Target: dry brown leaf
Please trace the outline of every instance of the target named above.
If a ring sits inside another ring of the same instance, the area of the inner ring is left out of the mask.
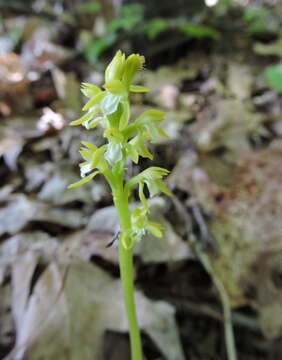
[[[27,84],[28,82],[25,76],[25,70],[20,57],[14,53],[10,53],[8,54],[4,54],[0,55],[0,89],[1,93],[8,93],[13,95],[22,93],[26,91]]]
[[[84,223],[83,214],[77,210],[69,210],[57,208],[53,208],[42,202],[30,200],[24,195],[15,194],[10,196],[8,204],[4,207],[0,209],[0,234],[14,234],[23,229],[26,225],[32,221],[42,222],[46,222],[63,226],[73,229],[81,227]]]
[[[21,360],[21,359],[30,360],[42,358],[49,360],[58,359],[62,360],[69,359],[97,360],[102,359],[103,334],[106,329],[118,331],[127,331],[127,323],[122,298],[121,284],[119,280],[114,280],[101,269],[88,263],[80,262],[69,264],[61,264],[53,262],[47,268],[38,281],[21,316],[21,322],[17,324],[17,338],[15,348],[6,359]],[[184,359],[176,328],[173,307],[163,302],[150,302],[142,293],[137,291],[136,296],[137,310],[140,327],[150,335],[166,358],[170,360],[180,360]],[[17,302],[12,305],[17,308]]]
[[[197,155],[190,153],[183,157],[171,176],[170,181],[175,187],[188,192],[194,197],[201,206],[205,214],[209,215],[206,225],[210,236],[215,240],[214,244],[216,251],[208,253],[215,274],[222,282],[234,307],[245,305],[253,305],[258,313],[260,323],[266,337],[273,338],[281,333],[282,327],[282,318],[276,315],[282,312],[281,302],[282,296],[281,288],[282,260],[282,200],[281,191],[282,173],[281,169],[282,145],[281,139],[273,142],[265,149],[258,151],[250,149],[238,149],[234,156],[234,163],[224,164],[223,157],[217,156],[217,163],[213,154]]]
[[[220,99],[215,97],[213,100],[213,104],[202,111],[199,115],[196,123],[191,126],[191,132],[197,146],[200,150],[209,151],[222,147],[226,147],[233,150],[241,146],[247,146],[247,136],[252,133],[262,131],[262,124],[263,118],[260,113],[252,113],[242,101],[235,99]]]
[[[230,62],[228,65],[228,69],[227,84],[231,93],[240,100],[244,100],[245,99],[250,98],[252,89],[253,81],[253,76],[251,67],[243,63]]]

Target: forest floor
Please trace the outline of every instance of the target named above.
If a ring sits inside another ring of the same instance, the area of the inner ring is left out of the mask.
[[[162,196],[151,200],[151,216],[161,222],[166,230],[163,239],[154,239],[147,235],[135,248],[137,300],[146,360],[206,360],[227,359],[222,305],[215,281],[219,281],[228,297],[232,313],[236,347],[239,360],[282,360],[280,331],[282,324],[281,216],[282,96],[267,84],[263,70],[277,58],[256,53],[250,40],[242,38],[237,51],[201,50],[185,51],[170,63],[153,69],[148,58],[145,70],[139,73],[136,82],[151,89],[151,93],[132,96],[133,116],[151,107],[166,111],[166,119],[163,126],[169,137],[150,145],[154,158],[153,165],[167,167],[171,172],[166,182],[175,196],[171,199]],[[67,39],[72,36],[60,32],[61,24],[36,25],[31,22],[26,27],[26,37],[20,51],[0,55],[0,238],[0,358],[35,360],[92,359],[129,360],[129,347],[124,311],[122,305],[116,247],[107,247],[118,227],[109,189],[102,178],[73,190],[68,190],[67,185],[79,179],[80,140],[103,144],[101,130],[89,131],[68,126],[69,122],[81,116],[82,105],[85,100],[80,93],[81,80],[103,85],[102,70],[105,64],[98,66],[90,65],[63,43],[56,42],[56,33]],[[199,257],[204,256],[210,267],[208,272]],[[146,168],[149,162],[143,159],[138,169]]]

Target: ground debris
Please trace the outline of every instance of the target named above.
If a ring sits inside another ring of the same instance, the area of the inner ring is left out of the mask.
[[[209,233],[215,241],[215,252],[210,252],[210,257],[214,271],[223,283],[228,293],[233,306],[239,306],[250,304],[258,311],[261,326],[266,336],[272,338],[278,335],[282,327],[282,322],[280,318],[275,316],[281,305],[281,285],[279,279],[281,272],[281,240],[282,229],[280,220],[282,213],[282,200],[279,189],[282,177],[280,162],[282,154],[282,147],[281,140],[276,140],[268,147],[257,152],[250,149],[242,151],[238,150],[236,157],[237,164],[233,161],[232,171],[224,173],[231,178],[223,183],[216,176],[210,177],[207,162],[202,161],[201,157],[194,157],[193,162],[191,156],[182,159],[171,179],[173,185],[191,193],[199,202],[209,219],[207,223]],[[183,182],[183,173],[187,173],[187,176]],[[213,167],[213,176],[216,172],[215,166]]]

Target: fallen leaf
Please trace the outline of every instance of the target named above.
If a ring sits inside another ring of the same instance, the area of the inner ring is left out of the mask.
[[[208,107],[199,114],[197,122],[190,127],[192,135],[197,146],[201,150],[206,151],[210,151],[218,148],[224,146],[230,149],[235,149],[241,146],[246,147],[247,145],[247,136],[252,133],[262,131],[262,125],[263,117],[260,113],[252,112],[248,109],[247,105],[236,99],[221,99],[215,98],[212,106]]]
[[[10,266],[18,262],[21,263],[23,258],[27,252],[32,252],[45,263],[49,262],[56,257],[57,252],[59,247],[58,241],[53,237],[41,231],[33,231],[31,232],[26,232],[20,233],[7,239],[1,244],[0,249],[0,268],[3,268],[8,265]]]
[[[80,84],[76,76],[72,73],[66,73],[55,67],[52,71],[52,75],[57,93],[59,97],[62,101],[64,105],[68,112],[72,112],[72,117],[73,119],[80,114],[82,105],[82,98],[80,88]]]
[[[127,331],[127,322],[123,305],[121,284],[119,280],[114,280],[102,270],[92,264],[80,262],[71,264],[60,264],[53,261],[41,276],[34,288],[22,317],[22,321],[17,325],[17,335],[15,348],[5,360],[12,359],[19,360],[23,359],[30,360],[42,358],[47,359],[74,359],[102,359],[103,336],[106,329],[117,331]],[[151,302],[138,290],[135,295],[139,322],[140,327],[150,335],[160,349],[166,359],[173,360],[180,360],[184,358],[175,324],[173,307],[163,302]]]
[[[282,326],[282,318],[276,315],[282,311],[281,304],[282,294],[281,290],[282,256],[281,236],[282,232],[281,218],[282,214],[282,200],[280,188],[282,179],[281,163],[282,149],[282,140],[276,140],[263,150],[255,151],[249,148],[239,148],[233,153],[233,163],[225,162],[224,155],[186,153],[182,158],[169,179],[169,183],[177,188],[187,192],[197,201],[203,210],[203,214],[209,214],[205,225],[209,235],[214,241],[215,250],[208,253],[214,272],[223,284],[234,307],[250,305],[256,309],[261,327],[266,337],[273,338],[281,334]]]
[[[17,167],[18,158],[22,151],[25,144],[31,139],[40,137],[43,133],[37,130],[35,125],[37,120],[36,117],[30,116],[28,117],[13,117],[6,120],[1,123],[0,132],[0,158],[3,157],[4,161],[12,171],[16,171]]]
[[[57,251],[57,257],[60,257],[62,259],[66,257],[79,257],[84,260],[88,261],[94,256],[99,256],[108,261],[115,264],[118,264],[118,255],[117,250],[115,246],[108,247],[113,238],[112,233],[105,231],[91,231],[87,230],[79,231],[75,232],[70,235],[60,237],[60,245]]]
[[[27,88],[28,83],[25,76],[25,70],[21,58],[17,54],[13,53],[5,54],[0,55],[0,89],[1,93],[5,92],[13,95],[14,96],[17,94],[21,94],[25,92]]]
[[[47,201],[55,205],[65,205],[77,201],[87,204],[93,204],[93,197],[89,196],[95,187],[96,190],[98,183],[93,185],[92,183],[86,184],[85,186],[76,188],[71,191],[67,188],[68,185],[76,181],[78,176],[74,171],[70,171],[68,164],[60,163],[59,162],[59,166],[54,168],[52,176],[45,177],[45,182],[42,187],[37,197],[41,200]]]
[[[7,137],[0,139],[0,157],[4,156],[3,157],[5,162],[9,168],[14,172],[17,168],[17,160],[19,155],[22,151],[24,144],[24,140],[20,137],[11,135]]]
[[[0,234],[14,234],[23,229],[26,225],[32,221],[52,223],[74,229],[81,227],[84,223],[83,214],[77,210],[69,210],[57,208],[53,208],[48,205],[41,202],[30,200],[24,195],[15,194],[10,197],[8,204],[4,207],[0,209]]]
[[[22,322],[27,304],[30,291],[31,282],[36,266],[38,262],[38,254],[33,251],[25,251],[21,256],[17,257],[17,260],[13,263],[12,270],[12,299],[11,303],[12,307],[13,319],[14,319],[16,328],[18,328]]]

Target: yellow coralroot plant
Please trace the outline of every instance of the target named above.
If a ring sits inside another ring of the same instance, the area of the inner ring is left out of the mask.
[[[89,99],[82,109],[87,112],[79,119],[70,123],[71,126],[81,125],[90,130],[101,125],[104,129],[105,144],[98,148],[95,144],[83,140],[80,153],[84,160],[80,165],[81,180],[69,186],[69,188],[74,188],[90,181],[98,174],[103,174],[111,189],[114,203],[120,223],[120,229],[118,243],[120,273],[123,289],[124,301],[128,320],[132,360],[142,360],[142,348],[135,307],[134,296],[133,261],[132,249],[135,244],[140,241],[143,235],[147,232],[157,237],[162,237],[162,228],[160,224],[149,220],[149,206],[144,191],[146,186],[151,197],[160,192],[171,195],[169,190],[161,179],[170,172],[163,168],[153,166],[148,168],[128,180],[126,174],[126,165],[130,159],[137,165],[140,157],[154,159],[146,145],[150,141],[154,141],[159,136],[167,136],[159,125],[164,117],[164,113],[156,109],[147,110],[134,120],[130,120],[130,107],[129,96],[130,92],[149,92],[146,87],[131,84],[135,75],[143,67],[144,57],[137,54],[133,54],[127,57],[119,50],[105,70],[105,84],[101,88],[89,83],[82,83],[82,93]],[[128,204],[132,191],[137,186],[141,205],[131,209]]]

